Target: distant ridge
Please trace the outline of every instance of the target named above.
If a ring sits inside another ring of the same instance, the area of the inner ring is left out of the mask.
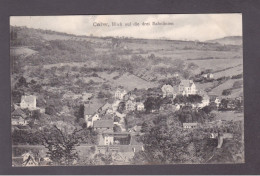
[[[205,41],[207,42],[210,43],[218,43],[224,45],[242,45],[242,36],[230,36],[226,37],[212,40]]]

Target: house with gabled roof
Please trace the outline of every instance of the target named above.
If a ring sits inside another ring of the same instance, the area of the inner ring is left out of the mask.
[[[101,119],[100,118],[100,117],[98,113],[94,113],[96,114],[86,119],[85,117],[85,120],[88,128],[89,127],[93,127],[94,122]]]
[[[89,102],[89,103],[84,105],[84,116],[87,126],[87,127],[91,127],[93,126],[93,122],[100,119],[99,114],[99,113],[102,109],[103,104],[96,101],[94,102]]]
[[[114,143],[113,129],[107,129],[103,130],[101,135],[100,136],[99,145],[113,145]]]
[[[21,97],[21,100],[20,105],[21,109],[25,109],[34,110],[36,109],[36,96],[32,95],[26,96],[28,95],[25,95]]]
[[[127,91],[126,90],[120,89],[118,88],[115,93],[115,98],[121,100],[122,100],[127,93]]]
[[[15,109],[11,114],[12,118],[12,122],[11,120],[12,125],[16,126],[17,125],[25,126],[28,125],[28,121],[26,119],[27,115],[26,117],[25,111],[24,113],[21,109]]]
[[[107,103],[104,104],[101,108],[101,114],[113,114],[113,111],[112,104],[111,104],[107,102]]]
[[[26,167],[34,166],[38,166],[38,161],[37,163],[32,153],[30,152],[26,152],[28,153],[24,153],[23,156],[22,154],[23,160],[22,166],[28,166]]]
[[[195,83],[191,80],[181,80],[181,83],[180,83],[178,88],[179,94],[186,95],[186,96],[191,95],[197,94],[197,91]]]
[[[214,77],[215,76],[211,73],[208,73],[204,74],[201,76],[207,79],[213,79]]]
[[[221,98],[216,95],[211,95],[213,94],[209,95],[210,101],[210,102],[215,103],[218,108],[221,102]]]
[[[113,129],[113,120],[111,119],[107,120],[98,120],[93,122],[93,126],[94,130],[98,130],[101,131],[106,130]]]
[[[134,111],[136,108],[136,102],[132,101],[133,100],[128,100],[125,105],[126,110],[129,111]]]

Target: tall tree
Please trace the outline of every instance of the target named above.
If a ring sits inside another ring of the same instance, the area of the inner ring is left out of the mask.
[[[47,154],[48,154],[53,163],[53,165],[73,165],[74,162],[77,161],[78,157],[78,153],[76,152],[75,147],[79,145],[81,138],[78,134],[81,130],[79,130],[75,129],[72,133],[65,132],[60,129],[56,126],[54,126],[47,131],[43,136],[43,144],[48,150]]]
[[[82,117],[84,120],[84,113],[85,109],[84,104],[81,104],[76,110],[74,113],[74,114],[76,117],[77,121],[79,121]]]

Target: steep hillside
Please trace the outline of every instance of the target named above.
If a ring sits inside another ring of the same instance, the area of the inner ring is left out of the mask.
[[[118,38],[108,37],[78,36],[54,31],[26,28],[27,27],[11,27],[11,57],[13,73],[19,73],[23,72],[26,76],[30,70],[40,66],[44,69],[62,69],[66,67],[77,69],[81,72],[95,72],[101,75],[107,75],[107,73],[121,73],[111,78],[110,82],[115,82],[119,83],[126,88],[132,89],[137,87],[146,88],[170,82],[175,79],[173,75],[177,72],[180,78],[191,78],[203,71],[208,70],[215,74],[213,78],[217,79],[226,76],[233,76],[243,73],[242,64],[243,64],[242,53],[242,45],[223,45],[215,42],[229,42],[242,41],[242,37],[228,37],[207,42],[170,40],[146,39],[139,39],[123,37]],[[201,87],[214,87],[209,85],[201,85]],[[132,81],[131,86],[127,83]]]

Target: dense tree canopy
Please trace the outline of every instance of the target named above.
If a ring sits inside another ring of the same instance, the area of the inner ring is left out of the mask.
[[[177,95],[174,100],[174,103],[177,104],[192,104],[201,103],[203,98],[199,95],[195,94],[196,95],[191,95],[187,96],[183,95]]]
[[[160,97],[148,97],[144,103],[145,108],[147,112],[149,112],[153,110],[159,110],[162,101]]]
[[[78,130],[74,130],[72,134],[69,134],[65,133],[61,130],[55,126],[54,127],[49,129],[48,135],[44,135],[43,138],[43,142],[44,146],[48,149],[47,155],[48,154],[54,165],[72,165],[75,159],[75,162],[78,158],[78,154],[75,150],[75,148],[80,142],[80,137],[76,135],[79,131]]]
[[[145,134],[141,139],[144,144],[145,150],[136,154],[133,160],[133,163],[138,164],[163,164],[184,163],[201,163],[201,158],[197,155],[196,148],[196,138],[202,138],[201,135],[197,135],[197,137],[190,131],[184,131],[178,121],[175,116],[169,117],[160,117],[156,120],[156,124],[147,132]]]

